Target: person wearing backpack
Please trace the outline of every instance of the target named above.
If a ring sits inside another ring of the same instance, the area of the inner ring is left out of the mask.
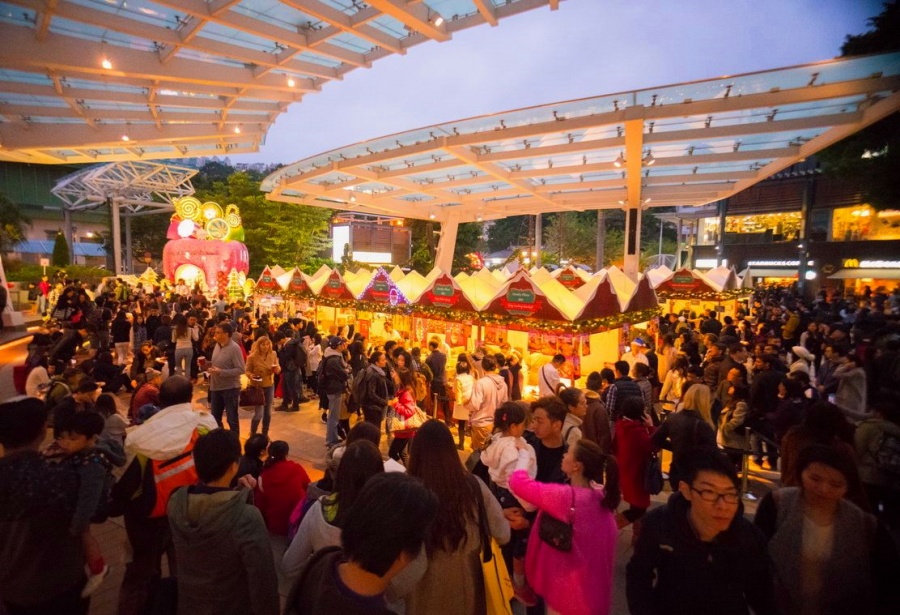
[[[121,615],[137,615],[145,612],[150,603],[151,594],[161,575],[161,559],[171,545],[171,536],[166,512],[169,496],[177,487],[193,485],[198,479],[191,453],[198,437],[217,428],[217,423],[210,413],[193,410],[191,403],[193,388],[189,380],[181,376],[172,376],[161,384],[159,398],[163,410],[128,434],[125,441],[126,471],[112,489],[110,516],[123,515],[126,532],[132,551],[132,560],[127,563],[120,592],[117,612]]]
[[[338,423],[340,419],[341,406],[350,378],[350,370],[343,356],[343,352],[346,348],[346,339],[336,336],[331,336],[328,340],[328,345],[319,368],[320,374],[318,385],[320,392],[327,396],[328,406],[326,436],[326,447],[334,446],[339,442],[338,429]]]
[[[874,416],[860,423],[855,432],[854,441],[860,476],[864,490],[875,514],[880,515],[889,526],[895,528],[900,527],[900,396],[894,393],[881,392],[871,407]]]
[[[369,365],[354,378],[352,393],[362,409],[365,421],[371,423],[379,428],[385,415],[387,408],[395,404],[396,400],[392,394],[392,389],[389,383],[389,376],[387,354],[381,351],[376,351],[371,354]]]

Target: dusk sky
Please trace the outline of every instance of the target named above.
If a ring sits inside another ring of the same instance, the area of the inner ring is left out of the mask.
[[[878,0],[564,0],[556,12],[543,7],[501,21],[497,27],[483,25],[459,32],[447,43],[426,42],[410,49],[405,56],[394,55],[375,62],[371,68],[351,71],[343,81],[335,81],[291,106],[271,127],[259,154],[231,156],[232,162],[290,163],[339,147],[432,124],[566,100],[826,60],[838,55],[846,34],[867,31],[867,19],[882,11]]]

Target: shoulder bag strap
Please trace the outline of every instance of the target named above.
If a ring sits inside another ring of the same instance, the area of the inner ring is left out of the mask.
[[[547,386],[551,391],[555,392],[555,391],[551,384],[550,384],[545,372],[546,364],[541,368],[541,374],[544,381]]]
[[[478,480],[474,475],[470,475],[476,498],[478,509],[478,513],[479,531],[481,539],[482,553],[482,561],[487,564],[492,558],[491,537],[487,517],[486,508]]]

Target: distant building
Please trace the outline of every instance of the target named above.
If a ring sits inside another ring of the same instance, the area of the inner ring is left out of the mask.
[[[404,220],[400,218],[349,213],[342,213],[332,219],[331,227],[333,243],[332,259],[339,264],[344,254],[345,246],[349,244],[353,260],[370,265],[403,265],[411,259],[411,230],[404,226]]]

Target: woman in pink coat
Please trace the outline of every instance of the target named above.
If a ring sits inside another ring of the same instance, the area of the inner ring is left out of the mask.
[[[526,557],[526,575],[535,592],[544,598],[549,613],[564,615],[605,615],[610,612],[617,531],[615,513],[621,497],[618,482],[618,469],[614,458],[604,454],[596,443],[582,439],[569,448],[562,460],[562,471],[569,477],[570,485],[541,483],[530,478],[525,469],[529,459],[524,442],[519,445],[519,465],[509,478],[510,489],[516,497],[536,506],[539,512],[528,542]],[[539,539],[538,529],[545,514],[573,524],[572,547],[568,553],[560,551]]]

